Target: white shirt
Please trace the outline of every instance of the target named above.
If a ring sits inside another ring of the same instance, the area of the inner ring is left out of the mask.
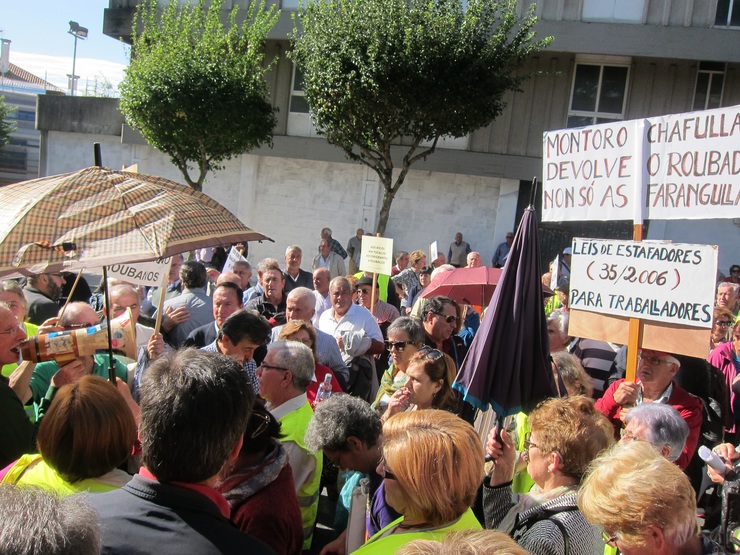
[[[315,305],[315,313],[311,321],[314,326],[318,328],[321,314],[328,309],[332,307],[330,296],[323,297],[321,293],[315,290],[313,292],[316,300]]]
[[[320,330],[334,337],[342,337],[345,347],[343,354],[346,363],[354,357],[364,355],[370,345],[364,346],[360,352],[351,346],[363,336],[370,339],[382,342],[383,337],[375,317],[366,308],[352,303],[344,316],[337,320],[333,308],[326,310],[320,317],[319,326]]]

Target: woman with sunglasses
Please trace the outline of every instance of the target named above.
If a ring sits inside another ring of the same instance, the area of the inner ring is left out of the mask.
[[[302,519],[296,494],[292,472],[285,449],[279,440],[281,436],[281,425],[264,406],[264,402],[258,399],[254,407],[247,426],[242,447],[237,459],[217,487],[229,503],[231,510],[231,520],[241,531],[259,539],[278,553],[289,555],[300,555],[304,541]]]
[[[722,282],[740,284],[740,265],[734,264],[729,268],[729,275]]]
[[[715,348],[721,344],[730,341],[732,336],[732,330],[735,317],[731,310],[726,307],[721,307],[717,306],[714,308],[713,319],[713,324],[710,339],[710,350]]]
[[[504,431],[497,437],[495,428],[488,437],[487,450],[494,462],[491,474],[484,480],[483,501],[486,528],[495,528],[509,534],[522,547],[536,555],[590,555],[604,551],[600,530],[590,525],[578,509],[576,500],[581,479],[592,460],[613,442],[613,430],[608,420],[594,408],[593,400],[581,396],[549,399],[537,407],[529,416],[530,434],[524,440],[527,471],[536,484],[528,494],[519,495],[516,502],[512,501],[511,483],[517,456],[512,438]]]
[[[390,554],[409,542],[420,539],[441,541],[451,532],[457,530],[480,530],[480,525],[470,508],[474,500],[483,475],[484,455],[479,438],[470,424],[448,412],[427,410],[398,414],[389,419],[383,427],[383,457],[376,470],[384,479],[385,501],[402,516],[371,537],[355,554],[360,555]]]
[[[452,387],[456,373],[455,364],[449,356],[436,349],[424,345],[410,360],[406,371],[407,379],[405,385],[394,393],[382,418],[384,422],[395,414],[405,411],[416,411],[428,409],[440,409],[455,412],[458,407],[458,398]]]
[[[390,354],[391,365],[383,373],[377,395],[371,406],[382,413],[386,410],[391,398],[395,392],[406,384],[407,380],[406,371],[411,359],[423,344],[424,340],[424,329],[419,321],[409,317],[400,317],[389,326],[385,346]]]

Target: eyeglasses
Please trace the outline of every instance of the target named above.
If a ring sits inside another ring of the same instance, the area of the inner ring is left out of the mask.
[[[253,413],[251,416],[260,420],[259,424],[257,426],[250,436],[251,439],[254,439],[261,435],[267,428],[270,422],[270,417],[265,414]]]
[[[371,290],[369,288],[367,289],[357,288],[356,291],[359,294],[365,295],[369,295],[371,294]]]
[[[715,325],[722,327],[728,327],[733,324],[732,323],[731,321],[719,321],[715,322]]]
[[[432,348],[428,346],[425,346],[418,350],[421,355],[429,357],[431,360],[436,361],[443,357],[443,353],[437,349]]]
[[[258,369],[269,370],[288,371],[288,369],[283,367],[279,367],[267,364],[263,363],[262,362],[258,368]]]
[[[662,359],[654,356],[646,356],[638,353],[638,358],[642,361],[646,363],[651,366],[662,365],[670,365],[675,364],[671,361]]]
[[[441,317],[448,323],[458,322],[460,320],[459,319],[456,315],[452,315],[446,316],[444,314],[440,313],[433,313]]]
[[[381,467],[382,465],[383,470],[382,474],[381,474],[384,479],[387,479],[397,481],[397,479],[395,475],[391,472],[386,469],[384,459],[381,459],[380,464]]]
[[[617,547],[616,543],[618,539],[618,535],[616,534],[609,534],[605,531],[603,531],[602,534],[602,538],[605,544],[610,546],[613,547]]]
[[[96,326],[101,322],[98,322],[94,323],[86,323],[74,324],[70,324],[63,326],[64,329],[69,331],[77,329],[89,328],[90,327]]]
[[[535,443],[530,440],[531,436],[531,432],[525,435],[524,442],[524,447],[527,452],[531,447],[535,447],[539,448],[539,446]]]
[[[20,323],[5,331],[0,331],[0,335],[7,335],[17,333],[19,330],[25,333],[25,329],[24,324]]]
[[[400,352],[404,351],[405,347],[412,343],[409,341],[400,341],[394,342],[385,340],[385,348],[388,350],[394,349]]]

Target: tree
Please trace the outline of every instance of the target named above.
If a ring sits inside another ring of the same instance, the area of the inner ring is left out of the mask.
[[[201,0],[194,6],[180,6],[179,0],[171,0],[159,17],[156,0],[146,0],[137,10],[131,63],[120,86],[120,108],[129,124],[140,131],[149,144],[169,155],[190,186],[200,191],[207,172],[221,169],[220,162],[264,144],[272,144],[272,131],[276,123],[275,111],[270,102],[264,75],[271,66],[264,64],[264,48],[267,35],[279,16],[274,7],[266,10],[264,1],[249,2],[244,24],[237,24],[237,6],[230,12],[228,30],[221,21],[222,0],[213,0],[207,12]],[[198,177],[193,180],[189,174],[190,162],[197,165]]]
[[[17,126],[12,122],[6,120],[17,108],[13,106],[8,106],[5,102],[5,97],[0,94],[0,148],[9,142],[10,134],[14,132]]]
[[[378,174],[385,191],[377,231],[384,234],[392,202],[413,163],[433,153],[440,136],[460,137],[489,124],[504,108],[503,96],[507,91],[516,90],[528,76],[517,72],[530,54],[546,46],[552,38],[534,42],[534,4],[524,19],[519,20],[515,13],[516,1],[465,0],[310,0],[299,12],[300,29],[294,31],[292,56],[303,74],[303,87],[314,125],[333,144],[341,148],[349,159],[366,164]],[[393,161],[391,144],[409,144],[400,164]],[[432,142],[428,148],[420,145],[425,141]]]

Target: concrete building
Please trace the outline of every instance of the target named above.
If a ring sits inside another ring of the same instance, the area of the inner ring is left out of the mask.
[[[508,94],[506,110],[494,123],[463,138],[445,142],[425,161],[414,166],[394,202],[386,234],[394,238],[397,249],[425,248],[436,239],[445,249],[457,230],[489,261],[494,248],[515,225],[528,200],[531,178],[542,174],[542,133],[547,130],[740,104],[740,0],[541,0],[536,7],[538,36],[555,36],[551,47],[529,59],[526,70],[540,72],[524,84],[523,92]],[[228,162],[224,170],[208,178],[204,191],[228,206],[248,224],[274,237],[276,245],[253,245],[250,259],[280,255],[285,245],[297,242],[308,253],[316,252],[320,228],[329,225],[336,238],[344,243],[357,227],[373,230],[383,194],[376,175],[364,166],[347,162],[342,152],[314,134],[302,95],[301,78],[285,54],[297,0],[283,0],[281,18],[269,37],[268,56],[280,58],[268,81],[272,102],[279,109],[273,149],[263,148]],[[46,99],[40,104],[39,127],[42,131],[41,173],[50,174],[90,165],[93,139],[104,143],[104,163],[112,168],[139,162],[141,171],[159,174],[181,181],[179,173],[163,155],[144,145],[137,133],[129,130],[108,100],[91,110],[74,104],[75,122],[52,117],[56,102],[74,103],[89,99]],[[646,238],[720,245],[720,270],[740,261],[740,219],[732,220],[648,222]],[[626,222],[542,224],[543,258],[551,258],[575,236],[631,238],[631,222]],[[131,25],[136,0],[112,0],[104,15],[104,33],[130,41]],[[523,15],[531,2],[520,0],[516,9]]]

